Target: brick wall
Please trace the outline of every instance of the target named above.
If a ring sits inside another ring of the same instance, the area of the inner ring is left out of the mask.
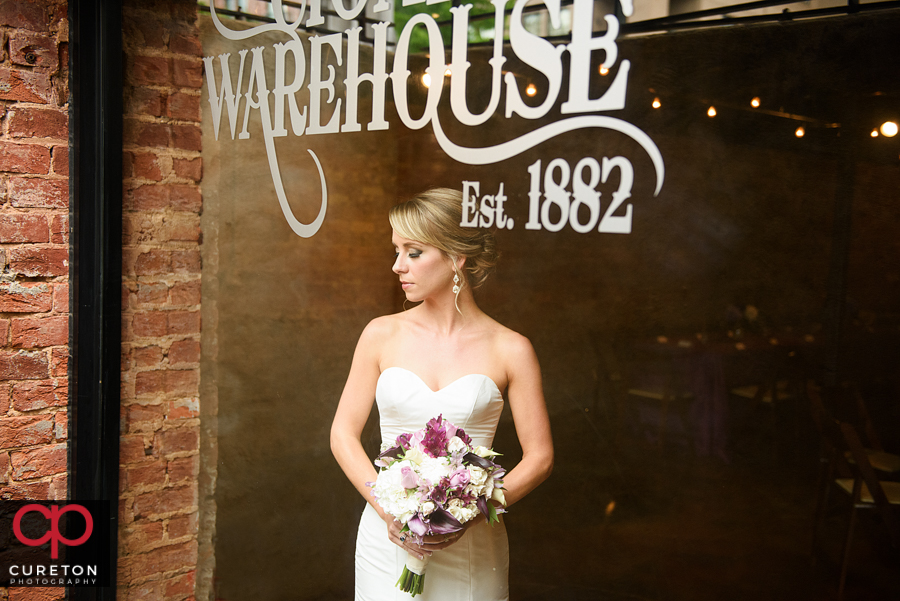
[[[119,598],[124,599],[193,599],[197,546],[197,493],[199,430],[200,280],[201,143],[200,122],[201,50],[196,22],[196,3],[189,0],[172,0],[150,3],[128,0],[123,9],[125,64],[122,388],[120,462]]]
[[[7,499],[66,499],[67,492],[68,318],[69,314],[68,265],[69,234],[68,213],[68,33],[65,0],[39,2],[0,1],[0,268],[0,480],[0,497]],[[64,589],[0,588],[0,598],[20,601],[39,598],[47,601],[64,597]]]

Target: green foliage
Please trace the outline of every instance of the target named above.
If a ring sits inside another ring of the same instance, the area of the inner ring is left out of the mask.
[[[410,19],[417,14],[422,13],[430,14],[436,22],[440,23],[446,21],[446,24],[440,26],[441,34],[445,50],[449,51],[452,28],[452,15],[449,9],[455,4],[450,1],[432,5],[427,5],[423,3],[405,7],[401,6],[401,0],[395,0],[394,19],[398,39]],[[468,39],[469,43],[492,41],[494,37],[494,22],[492,18],[474,21],[470,20],[468,30]],[[410,53],[428,53],[429,48],[427,31],[423,25],[417,25],[410,33]],[[473,7],[468,14],[471,16],[494,12],[494,7],[489,0],[473,0],[469,2]]]

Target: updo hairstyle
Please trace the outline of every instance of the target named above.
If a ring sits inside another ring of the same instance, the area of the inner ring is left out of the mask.
[[[439,249],[451,259],[465,257],[463,280],[474,289],[482,285],[494,269],[499,258],[493,233],[485,229],[459,226],[462,221],[462,195],[461,191],[444,188],[436,188],[421,193],[406,202],[396,205],[390,210],[389,218],[392,228],[402,237],[427,244]]]

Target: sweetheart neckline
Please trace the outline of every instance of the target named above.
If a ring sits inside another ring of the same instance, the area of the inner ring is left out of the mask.
[[[466,378],[474,376],[480,376],[484,378],[493,385],[497,392],[503,395],[499,387],[491,377],[484,374],[474,373],[466,374],[455,379],[444,386],[436,390],[432,389],[420,376],[413,371],[403,367],[397,366],[391,366],[384,369],[379,376],[379,380],[383,374],[392,369],[400,370],[408,373],[415,377],[423,386],[433,394],[437,394],[443,391]]]

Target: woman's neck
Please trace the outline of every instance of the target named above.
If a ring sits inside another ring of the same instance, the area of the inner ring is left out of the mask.
[[[425,299],[423,303],[417,307],[419,315],[423,321],[425,326],[441,334],[448,335],[458,331],[475,322],[483,313],[475,302],[471,289],[467,288],[459,292],[458,299],[453,293]]]

